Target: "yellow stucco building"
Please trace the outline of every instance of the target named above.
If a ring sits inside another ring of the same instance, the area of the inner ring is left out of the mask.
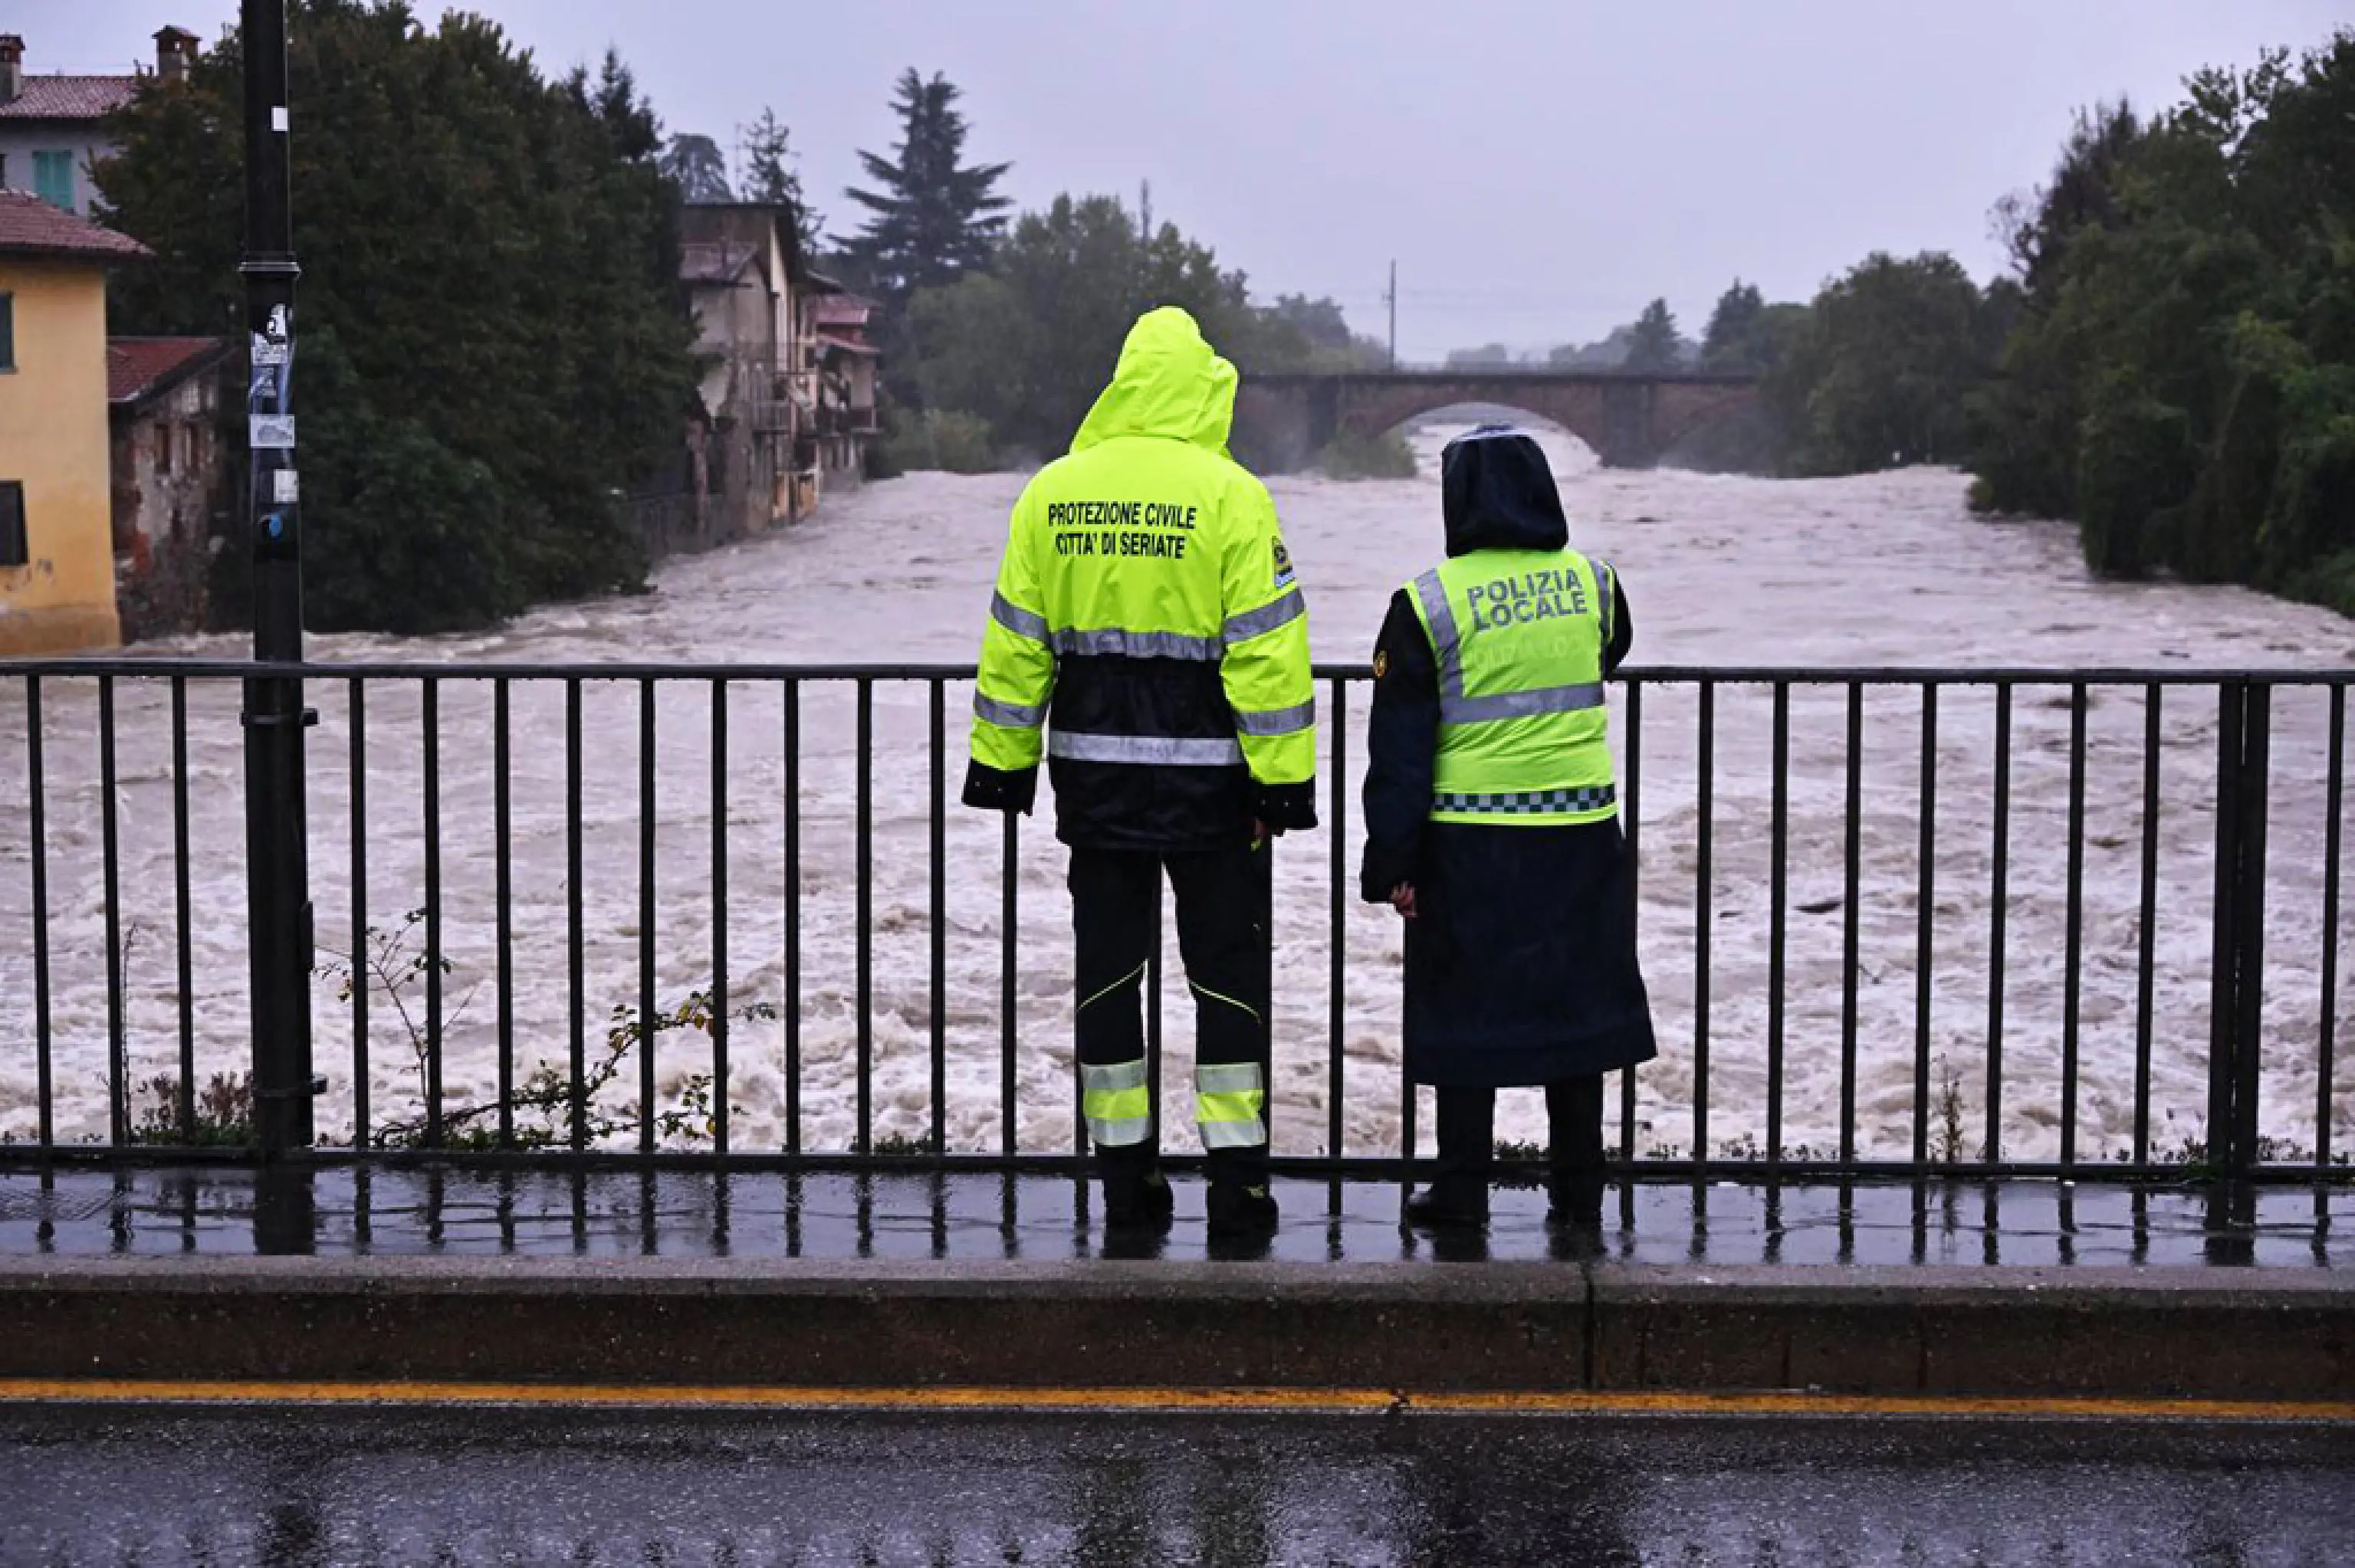
[[[120,641],[112,543],[108,407],[106,269],[147,254],[137,243],[23,193],[0,191],[0,656],[113,648]]]

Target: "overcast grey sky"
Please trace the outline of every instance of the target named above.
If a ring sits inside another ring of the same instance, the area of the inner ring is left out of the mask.
[[[1249,272],[1256,291],[1333,294],[1360,330],[1380,334],[1387,265],[1401,269],[1401,352],[1412,360],[1496,339],[1526,348],[1596,337],[1662,293],[1696,334],[1716,295],[1736,274],[1795,299],[1871,250],[1949,249],[1983,278],[1999,265],[1986,216],[1996,197],[2043,176],[2075,107],[2123,93],[2146,105],[2172,101],[2181,77],[2208,63],[2248,63],[2266,46],[2314,47],[2348,14],[2345,0],[1505,0],[1455,11],[1420,0],[884,0],[822,5],[762,0],[474,0],[548,67],[562,69],[618,46],[671,130],[700,130],[723,142],[767,103],[792,127],[808,193],[837,230],[854,225],[855,149],[890,145],[890,87],[903,66],[946,72],[965,90],[975,158],[1013,162],[1007,190],[1027,206],[1068,190],[1134,194],[1149,178],[1156,211]],[[237,14],[235,0],[4,0],[0,27],[26,35],[31,70],[119,69],[149,54],[149,34],[168,20],[211,37]]]

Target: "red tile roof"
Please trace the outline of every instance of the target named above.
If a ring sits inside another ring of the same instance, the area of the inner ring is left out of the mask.
[[[95,121],[128,104],[142,88],[142,79],[133,76],[54,75],[24,77],[18,97],[0,106],[0,120]]]
[[[815,341],[823,351],[838,352],[860,357],[879,357],[882,350],[872,345],[832,334],[818,334]]]
[[[224,340],[202,337],[115,337],[108,341],[108,395],[111,404],[134,404],[170,388],[225,355],[228,345]]]
[[[153,254],[140,242],[67,212],[29,193],[0,190],[0,254],[37,254],[103,262],[144,259]]]
[[[813,320],[818,326],[863,325],[879,307],[874,302],[854,294],[843,293],[837,294],[829,293],[816,295],[812,302]]]

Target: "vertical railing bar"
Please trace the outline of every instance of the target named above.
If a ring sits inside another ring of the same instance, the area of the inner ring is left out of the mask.
[[[514,1003],[511,732],[510,682],[503,677],[494,682],[494,740],[495,936],[497,1000],[498,1142],[503,1149],[514,1146]]]
[[[714,1153],[724,1156],[730,1152],[730,1010],[728,961],[729,899],[727,808],[729,779],[728,683],[723,677],[711,682],[710,717],[711,775],[711,895],[712,903],[710,1033],[712,1057],[711,1131]]]
[[[2241,843],[2241,908],[2235,923],[2238,944],[2236,1049],[2234,1055],[2234,1178],[2244,1176],[2261,1162],[2260,1127],[2261,1064],[2263,1049],[2270,791],[2270,723],[2273,685],[2258,680],[2249,684],[2245,731],[2243,821]]]
[[[874,1035],[872,1011],[873,957],[872,769],[873,724],[873,683],[863,676],[857,681],[856,885],[857,1092],[856,1151],[863,1157],[871,1151]]]
[[[1332,708],[1328,732],[1331,736],[1329,861],[1330,901],[1327,1123],[1327,1162],[1337,1172],[1337,1162],[1346,1156],[1345,1065],[1347,1035],[1347,927],[1349,879],[1347,872],[1348,711],[1346,678],[1336,676],[1332,683]]]
[[[54,1147],[53,1030],[48,928],[43,706],[41,678],[37,675],[26,677],[31,902],[34,942],[37,1143],[45,1152]]]
[[[2076,1162],[2081,1018],[2088,692],[2084,682],[2076,682],[2071,687],[2071,728],[2068,812],[2063,1015],[2062,1025],[2062,1097],[2061,1110],[2061,1163],[2067,1167]]]
[[[1863,739],[1863,686],[1859,681],[1849,682],[1846,724],[1846,756],[1839,1160],[1844,1167],[1853,1165],[1856,1158],[1856,1118],[1858,1056],[1862,747]]]
[[[2008,928],[2009,846],[2010,812],[2013,690],[2009,683],[1998,683],[1996,692],[1989,931],[1989,971],[1985,1126],[1982,1159],[1991,1164],[2001,1160],[2002,1140],[2003,1061],[2006,999],[2006,954]]]
[[[797,1157],[801,1151],[802,1061],[801,958],[800,707],[801,682],[788,677],[783,694],[782,740],[784,803],[783,858],[784,952],[783,1029],[785,1061],[785,1152]]]
[[[2246,710],[2246,683],[2229,679],[2220,683],[2215,794],[2214,884],[2211,911],[2211,1031],[2206,1153],[2212,1168],[2228,1174],[2238,1167],[2233,1147],[2232,1067],[2237,1016],[2237,934],[2243,731]]]
[[[186,677],[175,676],[171,683],[176,944],[176,978],[178,1004],[179,1062],[177,1118],[183,1141],[194,1141],[196,1120],[195,1092],[196,1067],[190,847],[190,809],[187,729],[187,692]],[[364,1079],[356,1087],[361,1107],[367,1106]],[[365,989],[355,983],[356,997]],[[367,1125],[364,1114],[357,1125]]]
[[[586,1051],[585,916],[582,880],[582,685],[578,676],[566,679],[567,898],[569,950],[569,1139],[573,1150],[587,1147],[589,1118]]]
[[[1927,1167],[1935,919],[1935,836],[1938,690],[1934,682],[1922,683],[1922,722],[1919,796],[1919,846],[1917,855],[1917,930],[1913,1157],[1917,1169]]]
[[[1625,789],[1624,809],[1624,830],[1633,906],[1632,918],[1641,925],[1641,825],[1644,683],[1638,679],[1626,676],[1626,737],[1625,750]],[[1637,1101],[1636,1069],[1631,1066],[1619,1071],[1619,1156],[1624,1164],[1635,1161]]]
[[[1708,1156],[1711,980],[1711,942],[1713,925],[1713,820],[1716,683],[1703,678],[1700,687],[1696,797],[1695,986],[1693,1065],[1693,1156],[1697,1171]]]
[[[440,778],[439,773],[439,683],[429,676],[421,681],[421,707],[426,991],[426,1143],[437,1148],[442,1140],[443,1014]]]
[[[2334,683],[2329,692],[2324,897],[2318,1061],[2315,1166],[2320,1171],[2331,1167],[2333,1139],[2338,946],[2342,861],[2346,686]]]
[[[369,997],[370,986],[368,881],[366,680],[355,676],[348,681],[348,762],[350,895],[349,981],[351,991],[353,1040],[354,1148],[363,1150],[369,1146],[372,1119],[372,1076],[369,1044]],[[176,712],[176,730],[183,730],[179,714]],[[182,894],[185,902],[186,889],[184,873]],[[182,923],[187,922],[184,901]],[[185,804],[180,813],[185,825]],[[192,1075],[192,1066],[183,1075]]]
[[[112,1142],[119,1148],[130,1142],[131,1122],[119,882],[119,834],[113,677],[101,675],[98,681],[100,742],[104,948],[107,965],[108,1089]]]
[[[2135,1164],[2149,1163],[2157,901],[2161,795],[2163,686],[2154,682],[2146,686],[2137,998],[2133,1155]]]
[[[1789,728],[1790,688],[1787,682],[1776,682],[1773,688],[1770,848],[1770,907],[1767,1053],[1767,1130],[1765,1158],[1770,1171],[1782,1164],[1785,1061]]]
[[[930,819],[931,990],[930,1089],[929,1140],[934,1155],[945,1153],[947,1007],[945,946],[947,933],[945,856],[947,722],[945,678],[934,676],[930,690],[932,742]]]
[[[658,921],[658,850],[659,788],[657,760],[659,694],[656,682],[646,678],[639,683],[639,948],[638,1027],[640,1123],[638,1142],[641,1152],[652,1153],[656,1146],[659,1024],[656,965],[656,931]]]
[[[1018,1018],[1018,813],[1004,812],[1001,830],[1000,1088],[1000,1154],[1010,1157],[1015,1153],[1017,1139],[1017,1057]]]

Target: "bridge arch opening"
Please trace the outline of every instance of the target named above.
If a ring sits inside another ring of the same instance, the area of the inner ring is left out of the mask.
[[[1484,424],[1504,424],[1529,433],[1544,450],[1557,481],[1565,482],[1601,468],[1601,457],[1584,438],[1561,422],[1543,414],[1501,403],[1463,401],[1415,414],[1389,428],[1383,438],[1401,440],[1415,458],[1418,477],[1437,482],[1441,453],[1448,440]]]

